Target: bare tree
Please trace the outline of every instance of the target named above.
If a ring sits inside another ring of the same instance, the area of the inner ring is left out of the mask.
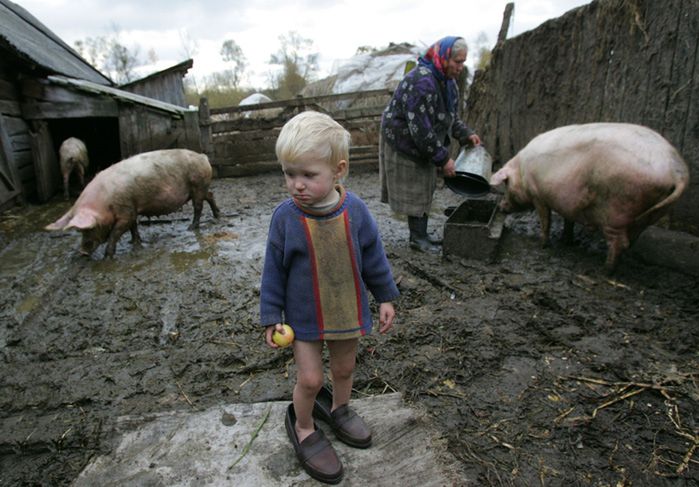
[[[178,31],[181,46],[181,53],[185,59],[193,59],[199,51],[199,42],[192,38],[188,30],[182,29]],[[187,74],[184,81],[186,91],[190,91],[194,93],[199,93],[199,87],[197,83],[197,80],[193,75]]]
[[[234,40],[230,39],[223,42],[220,52],[220,54],[224,62],[233,64],[232,69],[225,70],[224,73],[228,76],[231,87],[238,88],[247,65],[247,61],[240,47]]]
[[[199,46],[198,41],[192,38],[188,30],[184,29],[180,29],[178,33],[181,45],[181,52],[186,59],[191,59],[195,57],[199,50]]]
[[[112,25],[113,33],[107,36],[88,37],[84,40],[77,40],[74,45],[77,52],[93,66],[104,73],[119,84],[126,83],[134,79],[134,68],[144,64],[140,59],[140,47],[137,43],[130,49],[120,42],[120,31],[117,25]]]
[[[279,37],[281,45],[279,52],[271,55],[270,64],[282,66],[281,73],[269,77],[278,98],[289,98],[298,94],[314,76],[318,69],[318,53],[312,53],[313,41],[302,37],[296,31],[291,31]]]

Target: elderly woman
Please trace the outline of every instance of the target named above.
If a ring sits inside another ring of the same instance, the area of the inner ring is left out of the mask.
[[[382,115],[380,153],[381,201],[389,204],[393,211],[407,215],[410,234],[409,244],[411,248],[424,252],[438,252],[441,241],[431,239],[427,233],[428,217],[436,184],[437,167],[441,169],[445,177],[455,177],[455,164],[449,153],[450,136],[462,144],[480,145],[480,138],[458,118],[458,88],[455,80],[462,72],[467,55],[467,44],[462,37],[445,37],[429,47],[425,54],[418,59],[418,65],[406,75],[396,89],[392,98]]]

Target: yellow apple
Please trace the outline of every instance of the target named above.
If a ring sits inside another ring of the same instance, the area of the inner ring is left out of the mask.
[[[273,342],[279,346],[279,347],[284,348],[288,346],[293,342],[294,338],[294,332],[292,328],[286,324],[282,325],[284,333],[283,334],[276,330],[273,333],[272,338]]]

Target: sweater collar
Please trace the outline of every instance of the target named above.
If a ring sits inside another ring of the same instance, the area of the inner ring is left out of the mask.
[[[307,214],[315,216],[324,216],[329,215],[338,211],[344,204],[346,197],[346,191],[344,187],[340,184],[335,184],[335,190],[337,190],[340,195],[338,202],[335,205],[328,209],[320,210],[305,206],[299,204],[296,200],[292,198],[292,200],[297,208]]]

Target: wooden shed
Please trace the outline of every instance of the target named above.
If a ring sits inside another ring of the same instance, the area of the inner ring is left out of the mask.
[[[180,63],[161,71],[154,73],[143,78],[120,86],[120,89],[170,103],[182,107],[188,107],[185,99],[183,78],[193,66],[193,60],[189,59]]]
[[[86,143],[91,164],[87,174],[88,179],[97,172],[122,159],[144,151],[167,148],[188,148],[199,151],[201,147],[197,111],[169,102],[178,100],[171,90],[182,89],[181,78],[191,66],[191,60],[131,84],[145,91],[149,83],[160,85],[148,93],[161,93],[165,101],[115,87],[112,81],[93,67],[76,52],[22,7],[7,0],[0,0],[0,138],[0,211],[22,201],[45,202],[61,190],[57,151],[62,141],[71,136],[79,137]],[[179,75],[180,83],[163,84],[163,79]]]

